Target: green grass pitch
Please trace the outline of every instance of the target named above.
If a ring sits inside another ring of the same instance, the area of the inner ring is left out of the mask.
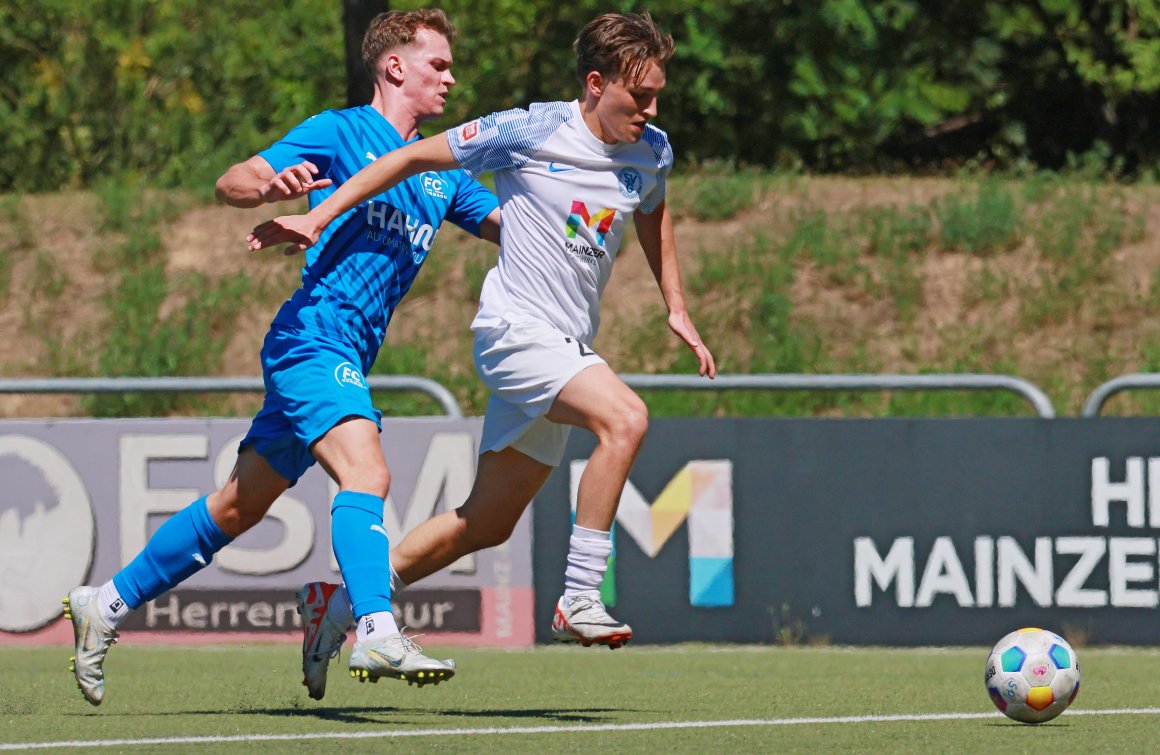
[[[603,648],[547,647],[516,651],[428,647],[430,655],[456,657],[460,674],[438,687],[416,688],[394,680],[359,685],[345,670],[346,651],[333,665],[325,701],[310,701],[300,683],[298,648],[287,644],[183,646],[121,646],[113,647],[106,666],[107,698],[98,709],[84,702],[68,670],[69,648],[0,648],[0,751],[20,750],[37,743],[50,750],[108,752],[317,752],[329,747],[345,753],[407,748],[453,752],[912,752],[1143,752],[1160,743],[1160,653],[1157,649],[1079,648],[1083,681],[1073,708],[1051,723],[1028,727],[996,714],[982,684],[985,649],[786,648],[712,645],[637,646],[611,652]]]

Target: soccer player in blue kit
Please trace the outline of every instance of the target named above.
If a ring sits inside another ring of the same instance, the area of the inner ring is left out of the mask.
[[[327,625],[344,633],[336,639],[315,633],[334,586],[304,588],[297,597],[314,655],[304,651],[304,682],[313,698],[323,697],[326,665],[353,623],[357,636],[349,663],[353,677],[373,681],[384,676],[425,684],[452,677],[455,662],[430,659],[400,631],[391,613],[388,539],[381,523],[391,476],[379,443],[380,419],[364,379],[381,347],[391,315],[412,284],[444,219],[498,244],[499,212],[495,196],[459,169],[423,172],[341,215],[307,252],[300,287],[277,312],[260,354],[267,396],[239,448],[237,464],[225,485],[175,514],[155,532],[141,553],[102,587],[75,587],[64,601],[75,632],[74,674],[85,699],[98,706],[104,698],[104,660],[125,615],[206,567],[216,552],[259,522],[275,501],[317,460],[341,489],[332,502],[332,543],[349,597],[335,603]],[[376,157],[419,140],[418,125],[443,113],[446,96],[455,82],[451,73],[454,26],[440,9],[382,13],[372,21],[364,39],[362,57],[375,78],[375,95],[371,105],[316,114],[265,151],[230,168],[217,182],[217,195],[231,206],[248,207],[307,196],[314,207]],[[323,675],[311,674],[310,663],[321,664]]]
[[[610,530],[625,482],[647,429],[647,408],[591,347],[599,322],[599,303],[630,218],[668,309],[668,326],[697,356],[699,375],[715,376],[715,361],[689,317],[682,291],[671,216],[665,203],[665,186],[674,158],[665,133],[651,124],[665,80],[664,66],[673,54],[673,40],[646,15],[612,13],[598,17],[584,27],[574,44],[582,96],[575,101],[542,103],[488,115],[379,159],[306,215],[276,218],[255,228],[249,239],[251,250],[289,242],[291,250],[310,246],[346,209],[418,172],[462,167],[474,176],[493,170],[504,216],[499,264],[486,276],[473,326],[476,370],[492,394],[486,409],[476,481],[466,502],[454,511],[435,516],[409,533],[390,555],[400,582],[410,583],[443,568],[465,554],[506,541],[523,511],[561,460],[571,425],[594,432],[598,442],[579,483],[578,502],[561,596],[554,611],[552,633],[557,640],[617,648],[632,639],[632,628],[608,615],[598,593],[611,549]]]

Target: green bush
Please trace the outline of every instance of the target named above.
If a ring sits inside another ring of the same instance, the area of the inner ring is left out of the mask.
[[[205,193],[224,168],[255,153],[302,119],[325,107],[341,106],[345,90],[340,6],[328,0],[301,0],[291,3],[265,4],[226,0],[209,4],[190,0],[95,0],[86,4],[67,0],[11,0],[0,7],[0,53],[4,60],[4,87],[0,89],[0,151],[18,158],[0,161],[0,191],[33,191],[94,184],[111,176],[146,175],[153,184],[199,186]]]
[[[654,0],[649,9],[678,41],[656,123],[670,134],[678,160],[863,172],[917,168],[943,171],[964,165],[1068,168],[1075,176],[1156,175],[1160,159],[1160,131],[1155,128],[1155,97],[1160,87],[1155,41],[1160,31],[1160,8],[1151,3],[1111,3],[1099,14],[1079,0],[987,0],[981,3],[925,3],[918,0],[820,0],[813,3],[681,0]],[[225,167],[252,154],[313,112],[345,105],[342,17],[344,4],[326,0],[267,2],[172,0],[8,0],[0,5],[0,151],[0,192],[86,187],[115,174],[141,175],[167,186],[208,187]],[[432,133],[479,114],[538,101],[570,99],[579,92],[571,44],[581,26],[599,13],[640,7],[624,0],[421,0],[447,9],[462,33],[455,49],[457,82],[445,116],[426,129]]]

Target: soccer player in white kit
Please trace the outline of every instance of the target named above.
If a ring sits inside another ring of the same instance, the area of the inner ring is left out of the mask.
[[[655,115],[674,41],[646,14],[603,14],[584,27],[574,45],[583,93],[578,101],[544,103],[492,114],[385,155],[347,181],[332,196],[305,215],[281,217],[258,226],[248,239],[251,250],[289,242],[299,250],[311,246],[334,217],[416,173],[461,167],[473,177],[493,170],[501,206],[501,249],[497,266],[487,274],[473,328],[477,372],[490,390],[476,479],[467,501],[459,509],[436,516],[409,533],[390,555],[399,582],[410,584],[469,553],[506,542],[523,511],[561,460],[571,425],[595,432],[599,442],[579,483],[577,511],[566,568],[564,593],[557,603],[552,629],[555,639],[620,647],[632,637],[632,628],[608,615],[598,593],[611,549],[610,531],[623,487],[647,429],[647,408],[591,347],[599,322],[599,304],[630,216],[669,312],[667,325],[697,354],[699,375],[715,377],[715,362],[687,313],[679,275],[672,220],[665,203],[665,185],[674,158],[665,133],[648,123]]]

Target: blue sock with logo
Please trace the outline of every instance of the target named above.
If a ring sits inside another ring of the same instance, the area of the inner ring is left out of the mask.
[[[118,592],[131,609],[135,609],[176,586],[211,562],[214,554],[231,542],[232,538],[225,534],[212,519],[207,507],[206,498],[202,497],[174,515],[160,527],[133,561],[117,573],[112,580]]]
[[[390,593],[389,540],[383,525],[384,499],[372,494],[350,491],[340,491],[332,503],[332,546],[341,571],[356,619],[370,613],[391,611]]]

